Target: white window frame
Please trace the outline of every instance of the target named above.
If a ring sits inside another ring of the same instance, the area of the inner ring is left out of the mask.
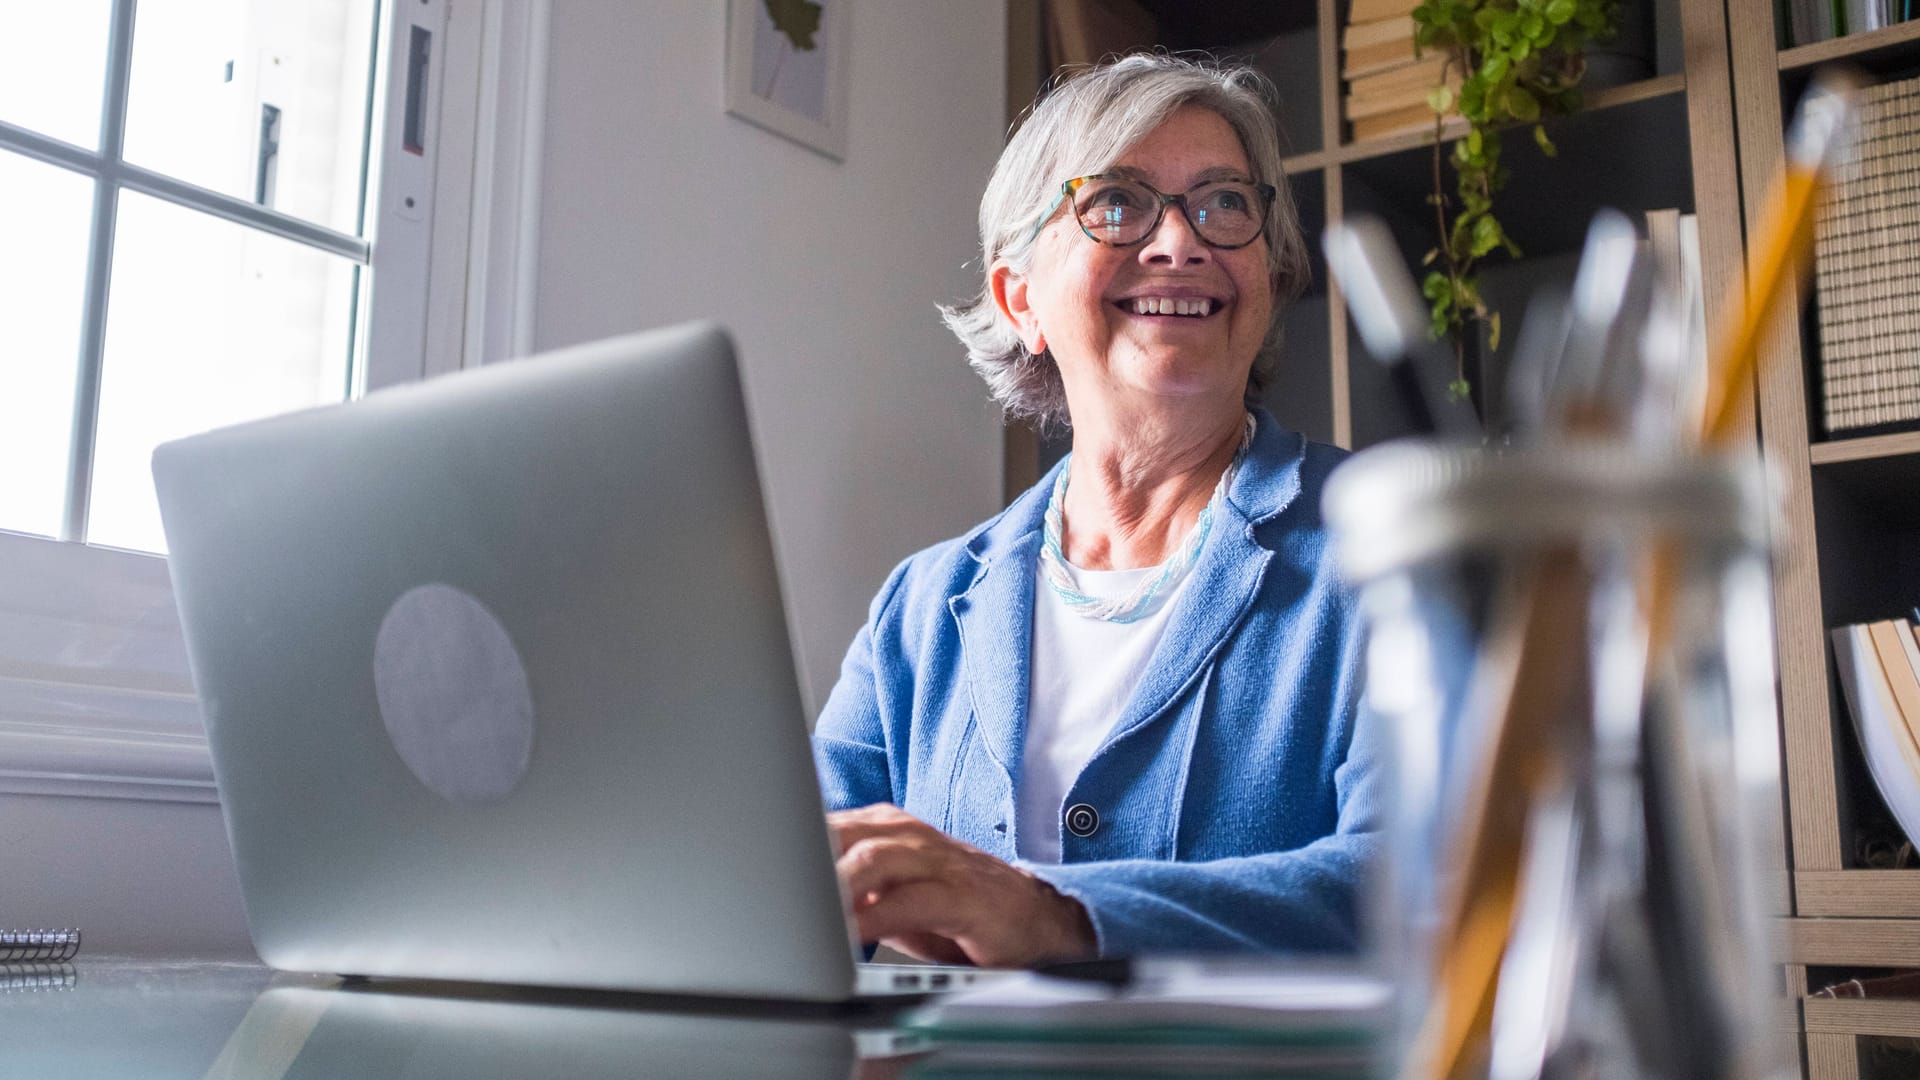
[[[367,337],[356,389],[373,389],[525,354],[531,343],[549,0],[384,0],[383,77],[376,88],[374,137],[388,143],[368,201],[369,242],[130,165],[119,158],[136,0],[114,0],[101,150],[93,152],[0,123],[0,146],[97,177],[96,217],[109,227],[93,230],[79,400],[97,402],[102,305],[110,272],[112,204],[121,188],[141,191],[370,264],[377,292],[361,274]],[[164,558],[84,544],[86,491],[72,490],[61,541],[0,531],[0,794],[64,795],[210,803],[218,797]],[[434,34],[429,77],[430,155],[395,153],[404,95],[384,92],[405,83],[405,43],[417,22]],[[95,417],[85,408],[76,420],[70,488],[87,483]],[[410,195],[421,212],[400,216],[391,211]]]

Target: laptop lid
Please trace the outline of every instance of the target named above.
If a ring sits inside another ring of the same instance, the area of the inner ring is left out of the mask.
[[[807,999],[842,999],[853,991],[853,953],[809,746],[733,350],[717,326],[692,325],[614,339],[377,393],[359,401],[212,432],[159,447],[153,462],[172,574],[252,936],[265,962],[296,970]]]

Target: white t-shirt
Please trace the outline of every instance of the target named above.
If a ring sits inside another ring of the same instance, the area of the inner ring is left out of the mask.
[[[1117,721],[1168,624],[1169,615],[1189,573],[1183,576],[1150,614],[1128,624],[1077,615],[1051,588],[1042,567],[1035,585],[1028,716],[1019,789],[1017,796],[1016,849],[1020,857],[1034,862],[1059,863],[1064,796]],[[1091,596],[1122,595],[1161,571],[1160,567],[1110,571],[1094,571],[1068,566],[1077,590]]]

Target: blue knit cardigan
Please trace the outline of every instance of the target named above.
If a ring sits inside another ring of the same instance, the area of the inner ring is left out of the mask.
[[[1018,860],[1015,805],[1028,705],[1033,606],[1043,515],[1052,473],[995,517],[965,535],[910,556],[887,579],[849,650],[813,737],[823,792],[830,810],[891,802],[955,837],[1033,872],[1086,906],[1103,955],[1227,949],[1349,951],[1357,946],[1361,880],[1377,845],[1381,801],[1380,736],[1357,719],[1362,645],[1354,593],[1337,578],[1320,512],[1321,489],[1343,452],[1302,439],[1261,411],[1254,441],[1132,700],[1068,792],[1062,807],[1086,803],[1099,814],[1091,836],[1062,830],[1062,863],[1040,864]]]

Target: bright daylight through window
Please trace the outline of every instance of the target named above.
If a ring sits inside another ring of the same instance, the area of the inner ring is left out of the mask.
[[[147,461],[157,443],[222,425],[343,399],[351,393],[365,324],[369,163],[380,5],[367,0],[0,0],[0,308],[0,529],[153,552],[164,549]]]

